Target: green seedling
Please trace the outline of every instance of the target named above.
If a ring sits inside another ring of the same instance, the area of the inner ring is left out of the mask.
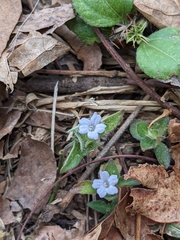
[[[162,141],[164,140],[167,133],[169,118],[167,117],[163,117],[155,122],[151,127],[148,127],[148,123],[145,122],[141,120],[136,120],[131,124],[130,128],[130,132],[133,137],[140,141],[140,146],[143,152],[149,149],[153,149],[153,150],[158,161],[158,162],[166,168],[168,168],[170,164],[170,156],[169,151],[167,147]]]

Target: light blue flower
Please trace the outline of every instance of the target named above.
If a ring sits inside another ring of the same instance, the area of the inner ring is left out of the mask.
[[[98,134],[100,134],[104,132],[106,127],[106,125],[102,123],[100,123],[101,121],[101,116],[95,112],[94,113],[90,119],[86,118],[83,118],[79,120],[79,133],[82,134],[87,134],[88,138],[96,140],[98,139]]]
[[[97,179],[93,180],[92,188],[97,189],[97,192],[100,198],[104,198],[107,194],[112,195],[117,194],[118,192],[118,188],[114,186],[118,182],[118,178],[117,175],[111,175],[111,177],[107,171],[100,171],[100,179]]]

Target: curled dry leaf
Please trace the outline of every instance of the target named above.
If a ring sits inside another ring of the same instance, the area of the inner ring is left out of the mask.
[[[77,58],[81,60],[84,64],[84,70],[90,70],[94,71],[99,69],[102,63],[102,55],[100,47],[96,44],[96,43],[91,46],[86,45],[82,43],[75,33],[74,33],[67,28],[66,26],[62,26],[56,30],[56,33],[61,36],[62,36],[76,53],[77,54]]]
[[[179,191],[180,187],[180,171],[176,169],[168,174],[162,165],[161,166],[144,164],[138,167],[131,167],[128,173],[125,177],[127,178],[133,178],[141,182],[146,188],[136,188],[132,189],[131,194],[129,195],[133,197],[133,201],[131,205],[127,207],[127,210],[132,208],[135,212],[145,216],[157,222],[163,223],[180,222],[180,201],[179,203],[180,193]]]
[[[8,60],[11,67],[16,67],[26,76],[35,71],[43,68],[44,66],[53,61],[58,57],[63,55],[71,49],[65,44],[60,42],[50,36],[46,35],[43,35],[37,32],[33,32],[31,33],[30,33],[28,38],[23,44],[16,48],[12,54],[10,56]]]
[[[146,18],[157,27],[160,28],[169,27],[173,27],[180,28],[180,2],[175,0],[166,0],[162,1],[158,0],[134,0],[134,4],[137,8],[139,12],[141,12],[144,16]]]
[[[178,120],[176,119],[171,119],[169,123],[168,130],[168,138],[171,143],[175,143],[180,142],[180,123],[176,121]]]
[[[18,167],[15,173],[13,180],[10,185],[5,196],[9,199],[14,200],[18,200],[23,207],[24,208],[32,209],[33,207],[46,191],[54,182],[56,178],[56,162],[53,154],[49,146],[42,142],[36,141],[31,139],[27,139],[22,142],[21,151],[21,156],[19,160]],[[44,198],[44,203],[42,200],[42,205],[48,200]]]

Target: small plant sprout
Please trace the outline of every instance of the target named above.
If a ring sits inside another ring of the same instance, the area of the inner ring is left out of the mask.
[[[101,116],[95,112],[94,113],[90,119],[86,118],[83,118],[79,120],[79,133],[82,134],[87,134],[88,138],[90,139],[97,140],[98,138],[98,134],[100,134],[104,132],[106,127],[107,126],[103,123],[99,123],[101,122]]]
[[[107,194],[112,195],[117,194],[118,192],[118,188],[114,186],[114,185],[118,183],[118,179],[117,175],[111,175],[111,177],[107,171],[100,171],[100,179],[97,179],[93,180],[92,188],[97,189],[97,192],[100,198],[104,198]]]

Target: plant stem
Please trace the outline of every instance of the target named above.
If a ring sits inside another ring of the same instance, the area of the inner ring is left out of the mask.
[[[180,112],[178,109],[167,102],[165,102],[161,101],[161,97],[154,91],[145,84],[132,69],[129,64],[126,64],[126,63],[122,58],[116,51],[111,44],[104,36],[98,28],[94,28],[94,30],[97,35],[106,48],[107,50],[119,64],[126,73],[137,83],[140,88],[141,88],[149,95],[155,100],[163,107],[168,109],[171,110],[174,115],[179,119],[180,119]]]

